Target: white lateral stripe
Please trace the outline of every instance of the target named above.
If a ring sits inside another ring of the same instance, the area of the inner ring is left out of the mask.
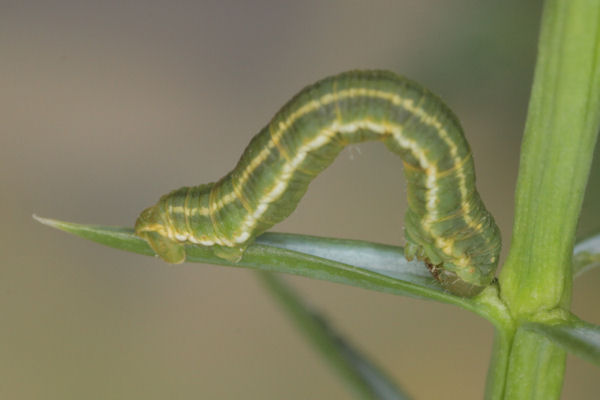
[[[276,145],[286,131],[296,120],[321,107],[338,101],[359,96],[369,97],[387,100],[393,104],[400,107],[417,116],[423,124],[435,128],[448,146],[453,157],[459,161],[456,144],[452,142],[446,130],[436,117],[428,114],[422,108],[416,107],[413,100],[404,98],[394,93],[378,90],[363,88],[352,88],[334,93],[328,93],[324,95],[318,100],[313,100],[308,102],[300,107],[288,116],[285,121],[281,121],[273,134],[267,144],[246,167],[246,168],[240,175],[237,183],[238,187],[244,186],[251,174],[268,156],[270,152]],[[229,192],[221,198],[215,209],[219,210],[237,199],[235,193]],[[206,207],[195,209],[194,214],[205,215],[210,215],[210,210]],[[465,179],[464,174],[460,183],[464,183]]]
[[[328,143],[336,132],[345,133],[351,133],[361,129],[367,129],[382,134],[392,134],[402,147],[409,149],[415,156],[427,174],[426,186],[427,210],[435,208],[437,201],[437,190],[431,190],[437,188],[435,179],[437,172],[436,166],[431,164],[427,158],[426,154],[416,141],[404,137],[399,127],[391,124],[379,123],[367,120],[341,125],[335,122],[327,129],[323,130],[317,137],[302,146],[292,160],[284,165],[278,181],[270,191],[259,200],[259,204],[254,213],[246,216],[241,224],[237,234],[232,238],[235,243],[243,243],[249,236],[257,221],[266,211],[269,205],[280,197],[286,189],[288,183],[296,169],[304,160],[308,153]]]
[[[437,166],[429,161],[424,150],[415,141],[404,137],[399,126],[384,122],[376,123],[367,119],[343,125],[335,122],[309,142],[301,146],[292,160],[283,165],[281,174],[269,192],[262,196],[254,212],[246,216],[231,240],[216,237],[212,240],[199,240],[190,236],[188,240],[206,245],[218,244],[233,247],[248,240],[258,220],[267,210],[269,205],[281,197],[297,167],[303,162],[308,152],[318,148],[329,142],[331,137],[337,132],[344,133],[351,133],[361,129],[367,129],[382,134],[391,133],[403,148],[409,149],[418,160],[426,174],[426,214],[422,220],[423,228],[434,237],[430,226],[438,218],[437,205],[439,198],[437,180]],[[417,117],[421,123],[434,128],[447,146],[455,166],[461,163],[457,145],[453,142],[445,128],[435,116],[427,113],[424,109],[417,107],[412,99],[405,99],[394,93],[366,88],[353,88],[334,93],[327,93],[317,100],[309,101],[290,114],[285,120],[280,122],[265,147],[248,164],[238,178],[237,185],[244,185],[252,173],[265,160],[287,130],[297,119],[323,106],[339,100],[361,96],[383,99],[403,108]],[[215,212],[238,199],[233,191],[223,195],[213,206]],[[467,195],[466,178],[462,166],[456,170],[461,198],[466,199]],[[435,245],[445,253],[451,255],[453,242],[438,236]],[[470,215],[470,204],[462,200],[461,205],[465,221],[472,228],[477,227]],[[189,211],[189,215],[210,216],[210,209],[206,207],[196,207]],[[468,265],[468,260],[459,260],[460,264]],[[173,211],[179,212],[181,207],[173,207]],[[175,236],[173,232],[169,232],[170,237]]]

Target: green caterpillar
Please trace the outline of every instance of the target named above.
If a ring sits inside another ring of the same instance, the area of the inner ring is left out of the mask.
[[[161,197],[157,204],[143,211],[135,224],[136,234],[145,239],[159,256],[169,263],[182,263],[185,259],[184,243],[211,247],[217,256],[235,262],[240,260],[245,250],[255,237],[290,215],[296,207],[312,179],[329,165],[346,145],[371,140],[379,140],[402,158],[407,181],[408,207],[405,219],[406,257],[424,260],[433,274],[448,291],[461,296],[474,296],[492,281],[498,261],[501,242],[498,228],[476,192],[474,166],[470,149],[457,118],[439,98],[416,83],[388,71],[350,71],[326,78],[302,90],[280,110],[266,126],[252,139],[235,168],[216,183],[181,188]]]

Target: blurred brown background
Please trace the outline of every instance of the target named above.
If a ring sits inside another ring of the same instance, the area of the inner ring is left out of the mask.
[[[170,267],[155,259],[109,249],[50,229],[31,220],[32,213],[77,222],[132,226],[139,212],[172,188],[215,180],[231,169],[253,134],[301,87],[327,75],[354,68],[386,68],[414,78],[441,95],[460,117],[474,151],[481,194],[502,228],[506,251],[509,243],[519,150],[533,68],[541,1],[326,1],[82,2],[74,1],[34,2],[0,1],[0,150],[2,267],[0,271],[0,399],[345,398],[350,396],[335,375],[289,323],[249,271],[196,264]],[[481,399],[492,340],[492,327],[486,321],[454,307],[292,277],[291,283],[336,326],[417,398]],[[275,230],[401,243],[405,193],[400,161],[380,145],[368,144],[344,152],[330,169],[317,178],[296,212]],[[563,398],[595,399],[600,389],[597,368],[570,356]],[[599,324],[600,272],[594,271],[575,284],[573,311],[586,319]],[[600,227],[599,219],[585,218],[584,231]],[[594,202],[587,199],[585,209],[594,212]]]

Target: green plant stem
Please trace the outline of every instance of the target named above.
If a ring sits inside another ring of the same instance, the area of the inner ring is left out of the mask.
[[[545,5],[542,20],[538,59],[523,142],[517,187],[515,217],[512,244],[507,261],[500,276],[503,298],[516,318],[569,303],[571,280],[570,267],[575,232],[600,121],[600,2],[587,0],[549,0]]]
[[[521,160],[517,185],[515,216],[512,243],[507,261],[500,276],[501,295],[517,324],[536,319],[542,312],[559,308],[568,309],[571,295],[571,258],[576,227],[600,122],[600,2],[595,0],[548,0],[545,4],[542,19],[537,62],[527,121],[522,145]],[[526,332],[518,329],[510,351],[504,396],[513,399],[553,399],[559,397],[563,378],[565,352],[535,332]]]
[[[504,398],[505,385],[511,346],[514,335],[514,330],[506,326],[503,330],[496,328],[494,336],[494,340],[490,365],[488,370],[485,397],[488,400],[495,400]]]
[[[545,338],[535,333],[519,329],[514,337],[508,365],[504,398],[511,399],[547,400],[560,398],[565,367],[566,352]]]

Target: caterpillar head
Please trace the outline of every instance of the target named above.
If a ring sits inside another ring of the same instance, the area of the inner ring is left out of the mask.
[[[135,225],[135,234],[143,239],[145,239],[157,255],[159,255],[165,261],[172,264],[177,264],[185,261],[185,252],[184,245],[169,238],[165,217],[165,213],[160,211],[159,204],[148,208],[143,211],[138,218]]]
[[[135,231],[136,235],[146,240],[158,256],[168,263],[175,264],[184,262],[186,257],[186,250],[185,245],[190,245],[189,251],[200,250],[203,256],[208,254],[207,251],[229,262],[236,263],[240,260],[248,244],[246,243],[232,245],[224,241],[223,237],[215,232],[215,227],[210,214],[199,216],[194,222],[187,220],[188,216],[197,212],[199,202],[205,208],[209,206],[210,189],[215,185],[211,183],[194,187],[183,187],[173,191],[161,197],[155,205],[144,210],[138,218],[135,225]],[[195,208],[189,204],[197,204]]]

